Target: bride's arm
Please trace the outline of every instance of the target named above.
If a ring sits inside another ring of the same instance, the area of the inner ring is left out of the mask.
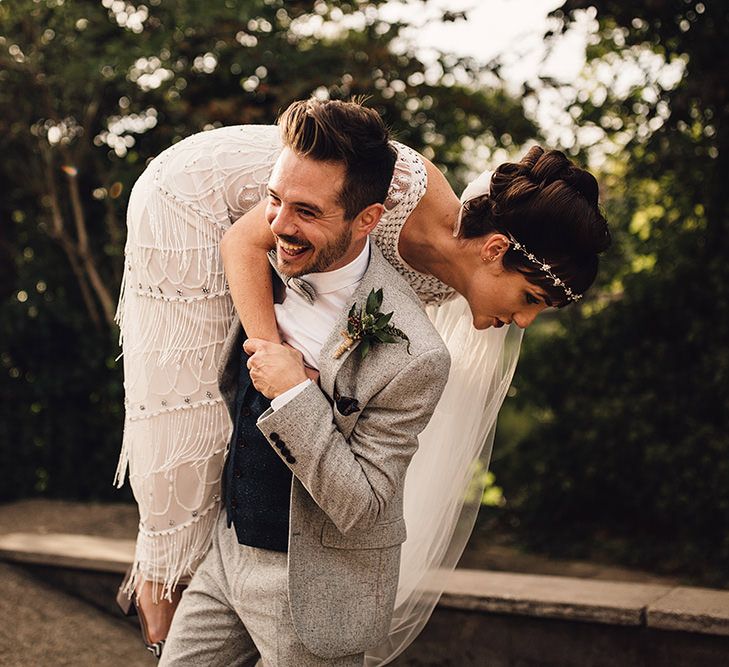
[[[233,301],[247,336],[280,343],[280,338],[276,323],[273,305],[273,284],[271,270],[267,254],[274,246],[274,239],[264,215],[266,204],[265,199],[237,220],[226,232],[221,242],[221,252],[226,276]]]

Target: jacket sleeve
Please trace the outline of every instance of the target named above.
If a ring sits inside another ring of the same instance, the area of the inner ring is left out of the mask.
[[[264,413],[258,421],[258,427],[282,459],[340,531],[345,534],[354,527],[365,529],[375,524],[380,516],[387,515],[388,503],[402,490],[407,467],[418,446],[417,437],[425,428],[433,413],[447,381],[450,359],[444,349],[431,349],[414,358],[385,386],[364,405],[350,436],[347,440],[335,425],[331,404],[317,384],[313,383],[280,409]]]

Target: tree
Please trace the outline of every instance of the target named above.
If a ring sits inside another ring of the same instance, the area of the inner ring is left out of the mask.
[[[481,144],[493,146],[504,135],[517,145],[535,134],[535,129],[493,74],[485,86],[483,67],[470,59],[442,55],[432,67],[397,42],[403,25],[384,23],[377,11],[383,0],[328,1],[214,0],[202,4],[188,0],[153,1],[141,6],[125,0],[7,0],[0,3],[0,149],[4,155],[0,175],[11,193],[0,202],[3,279],[0,289],[2,333],[0,488],[5,499],[35,493],[81,497],[109,496],[122,425],[122,392],[113,315],[123,263],[124,213],[130,188],[150,158],[186,135],[223,124],[270,123],[292,100],[313,95],[340,97],[366,93],[402,141],[431,156],[457,185],[466,147]]]
[[[567,1],[554,15],[562,32],[587,7],[593,7],[600,28],[588,52],[588,68],[616,73],[633,63],[645,73],[625,90],[607,84],[600,95],[584,94],[575,104],[576,125],[602,128],[608,217],[618,240],[617,251],[594,299],[561,319],[526,348],[517,382],[523,400],[538,417],[538,426],[503,458],[496,470],[511,506],[511,519],[530,543],[558,552],[584,555],[597,551],[627,562],[660,569],[680,571],[707,583],[727,583],[724,565],[729,554],[729,302],[728,223],[729,195],[725,181],[729,165],[727,54],[723,46],[729,34],[729,17],[717,3],[647,1],[639,6],[610,1]],[[673,64],[679,77],[650,74],[654,58]]]

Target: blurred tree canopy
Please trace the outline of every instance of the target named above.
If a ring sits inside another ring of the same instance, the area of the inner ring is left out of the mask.
[[[729,558],[729,187],[729,95],[728,14],[720,3],[687,1],[668,3],[658,0],[635,3],[571,0],[553,13],[556,35],[570,26],[587,6],[599,25],[588,51],[588,80],[583,89],[576,83],[572,115],[577,126],[595,128],[605,157],[603,182],[608,216],[617,243],[596,298],[528,336],[517,377],[519,408],[534,419],[534,426],[518,443],[497,454],[493,467],[509,501],[504,515],[530,545],[564,555],[609,554],[627,563],[685,573],[707,583],[727,585],[726,563]],[[627,85],[618,81],[631,69],[641,74]],[[657,75],[656,61],[670,65]],[[679,76],[665,76],[672,68]]]
[[[190,0],[151,0],[145,5],[123,0],[0,0],[0,177],[5,185],[0,207],[0,415],[0,500],[36,494],[81,498],[120,498],[110,485],[121,440],[123,395],[114,313],[123,262],[124,214],[129,190],[149,159],[177,140],[206,128],[243,123],[271,123],[290,102],[313,94],[336,97],[366,94],[403,142],[431,157],[457,185],[465,150],[487,159],[497,144],[520,144],[537,134],[534,124],[525,118],[520,103],[505,93],[497,76],[470,60],[442,54],[435,63],[424,63],[399,36],[404,24],[383,22],[377,1]]]
[[[201,130],[238,123],[271,123],[291,101],[312,95],[338,97],[366,94],[402,141],[434,160],[457,188],[469,164],[480,169],[491,164],[498,146],[518,146],[539,134],[518,100],[504,92],[498,62],[484,65],[447,54],[425,63],[401,37],[405,24],[382,21],[379,1],[151,0],[144,5],[122,0],[0,0],[0,175],[5,185],[0,211],[0,500],[40,494],[56,497],[120,498],[110,485],[122,434],[123,396],[114,312],[122,266],[128,192],[148,160],[179,139]],[[646,0],[638,6],[614,1],[569,0],[552,14],[552,41],[587,16],[596,22],[584,74],[569,84],[543,79],[539,85],[559,90],[575,129],[576,143],[564,145],[572,154],[599,166],[605,206],[615,241],[592,295],[580,305],[547,317],[527,335],[513,393],[503,420],[492,467],[507,503],[494,511],[531,546],[570,556],[608,555],[628,563],[690,574],[703,582],[726,584],[725,565],[729,552],[729,191],[728,62],[729,15],[716,2]],[[524,101],[539,100],[540,87],[525,88]]]

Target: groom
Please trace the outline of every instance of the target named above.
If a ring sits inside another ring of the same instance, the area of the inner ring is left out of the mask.
[[[266,214],[277,244],[270,257],[281,280],[275,312],[284,345],[246,338],[238,322],[229,334],[219,369],[219,384],[235,424],[222,483],[225,503],[211,549],[182,598],[161,661],[165,665],[254,665],[259,656],[265,666],[362,665],[364,653],[387,635],[396,595],[401,544],[407,536],[403,516],[403,488],[407,466],[417,447],[417,436],[428,423],[448,377],[449,359],[445,346],[424,312],[416,295],[367,237],[381,217],[395,159],[380,115],[353,103],[307,101],[290,106],[279,121],[284,147],[271,176]],[[319,383],[307,378],[305,365],[319,370]],[[379,335],[361,329],[378,319]],[[362,309],[363,318],[348,317],[352,305]]]

